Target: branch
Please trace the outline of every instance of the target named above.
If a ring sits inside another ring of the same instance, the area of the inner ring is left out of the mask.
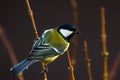
[[[72,43],[71,44],[72,46],[71,47],[72,49],[70,51],[72,54],[71,59],[73,67],[76,63],[76,57],[78,45],[78,39],[77,35],[74,35],[72,39]],[[78,24],[78,18],[77,5],[77,1],[75,0],[71,0],[72,11],[73,17],[73,23],[76,27],[77,28],[79,27],[77,26]],[[74,47],[73,49],[72,47],[74,46]]]
[[[89,80],[92,80],[92,75],[90,63],[91,60],[90,59],[88,53],[87,45],[87,41],[84,41],[84,47],[85,57],[85,61],[87,66],[89,78]]]
[[[68,49],[66,52],[68,61],[69,67],[68,68],[70,72],[70,80],[75,80],[74,74],[74,70],[72,65],[69,53]]]
[[[26,4],[28,8],[28,12],[30,16],[32,23],[35,34],[36,39],[38,39],[38,33],[36,27],[34,18],[33,13],[30,6],[29,0],[26,0]],[[44,80],[47,80],[47,75],[44,71]],[[46,67],[42,64],[41,63],[42,67],[43,71],[45,68]]]
[[[71,80],[75,80],[73,67],[76,63],[76,57],[78,44],[78,40],[77,36],[74,36],[74,38],[72,38],[72,41],[71,46],[72,44],[71,48],[73,49],[70,50],[70,51],[72,55],[71,54],[71,59],[70,56],[69,51],[67,51],[67,56],[69,64],[69,71],[70,69],[69,78]],[[79,26],[77,26],[78,22],[78,18],[77,5],[77,1],[75,0],[70,0],[72,9],[73,20],[73,24],[77,27]],[[72,48],[73,47],[74,45],[74,48]]]
[[[26,4],[28,8],[28,12],[30,16],[33,27],[35,34],[37,40],[38,38],[38,31],[37,31],[35,22],[32,10],[29,3],[29,0],[26,0]]]
[[[107,36],[105,30],[105,8],[103,7],[101,7],[101,16],[102,24],[101,22],[102,26],[102,31],[101,36],[102,46],[103,52],[102,53],[104,61],[103,62],[104,67],[102,68],[104,68],[103,73],[103,80],[108,80],[108,75],[109,77],[108,70],[108,57],[109,53],[107,51],[106,41],[107,39],[106,40]]]
[[[116,57],[114,63],[113,62],[112,69],[110,71],[110,75],[109,80],[116,80],[114,79],[118,68],[119,68],[120,64],[120,52],[119,52]]]
[[[12,46],[8,40],[6,36],[2,27],[0,25],[0,37],[3,43],[6,48],[11,61],[13,65],[16,65],[18,62],[16,58],[16,56],[14,50]],[[18,79],[20,80],[24,80],[24,77],[22,72],[19,76],[18,74]]]

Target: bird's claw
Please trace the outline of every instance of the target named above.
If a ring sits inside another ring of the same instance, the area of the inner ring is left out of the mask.
[[[48,69],[43,70],[41,71],[41,75],[43,75],[43,74],[48,72]]]
[[[43,75],[43,74],[48,72],[48,68],[47,65],[43,65],[45,66],[45,69],[41,71],[41,75]]]

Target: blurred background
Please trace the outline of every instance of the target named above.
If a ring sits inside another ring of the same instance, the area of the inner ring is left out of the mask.
[[[74,66],[75,76],[76,80],[89,80],[87,71],[87,67],[85,63],[85,57],[84,53],[83,40],[86,39],[88,43],[88,48],[89,56],[91,60],[91,67],[93,78],[93,80],[102,80],[103,76],[103,58],[101,54],[102,53],[101,32],[101,21],[100,10],[101,6],[105,6],[106,29],[107,39],[107,49],[109,53],[108,66],[108,71],[111,72],[114,63],[116,58],[120,52],[120,1],[118,0],[75,0],[77,1],[78,21],[78,25],[81,32],[81,35],[78,36],[78,49],[76,59],[76,65]],[[33,30],[30,18],[28,14],[27,6],[26,5],[25,0],[1,0],[0,3],[0,24],[3,29],[5,34],[10,42],[13,48],[17,58],[18,62],[19,62],[25,58],[29,53],[31,49],[35,35],[34,37],[34,30]],[[37,28],[40,36],[44,30],[58,26],[62,24],[68,23],[72,24],[73,22],[73,17],[72,12],[71,1],[69,0],[30,0],[31,7],[33,11],[36,23]],[[67,60],[66,55],[63,55],[53,62],[48,65],[49,69],[48,76],[48,80],[68,80],[68,64]],[[10,59],[6,48],[3,43],[3,42],[0,37],[0,80],[16,80],[18,79],[14,77],[10,71],[10,69],[13,65]],[[35,64],[28,68],[30,69],[24,71],[24,74],[25,80],[43,80],[42,76],[40,74],[41,70],[41,66],[39,62]],[[120,80],[120,63],[119,63],[114,80]]]

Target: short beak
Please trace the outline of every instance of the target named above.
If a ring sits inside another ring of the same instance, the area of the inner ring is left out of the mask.
[[[80,31],[79,30],[75,30],[74,33],[75,34],[80,34]]]

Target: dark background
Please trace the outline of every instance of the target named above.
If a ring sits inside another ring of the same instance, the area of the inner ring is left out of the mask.
[[[78,15],[79,20],[78,21],[78,25],[82,33],[79,37],[79,48],[78,53],[76,58],[77,62],[75,66],[75,74],[76,80],[89,80],[88,77],[86,65],[84,61],[84,58],[83,41],[85,37],[87,39],[88,43],[89,54],[91,59],[91,63],[93,78],[93,80],[102,80],[103,66],[103,59],[101,55],[102,50],[101,45],[101,36],[100,38],[101,32],[101,22],[100,11],[100,7],[104,5],[106,9],[106,23],[107,43],[107,48],[110,54],[109,57],[109,64],[108,62],[109,67],[108,67],[110,72],[112,65],[116,57],[120,50],[120,20],[120,1],[118,0],[77,0],[78,4]],[[18,60],[20,61],[26,57],[29,53],[31,49],[34,37],[34,33],[29,15],[28,16],[27,8],[25,2],[25,0],[1,0],[0,3],[0,25],[2,25],[6,33],[6,34],[14,49]],[[39,35],[46,29],[58,26],[62,24],[68,23],[72,23],[73,21],[72,10],[70,0],[30,0],[32,10],[33,10],[37,27],[38,31],[39,31]],[[49,65],[48,80],[68,80],[68,69],[67,60],[65,55],[62,56],[55,61]],[[6,49],[1,41],[0,42],[0,80],[17,80],[11,73],[9,69],[12,67],[12,64],[9,57],[7,52]],[[37,64],[32,65],[28,70],[24,71],[25,80],[42,80],[42,78],[40,74],[41,68],[40,63],[35,63]],[[120,80],[120,67],[117,71],[116,75],[114,80]],[[83,36],[84,33],[84,37]]]

